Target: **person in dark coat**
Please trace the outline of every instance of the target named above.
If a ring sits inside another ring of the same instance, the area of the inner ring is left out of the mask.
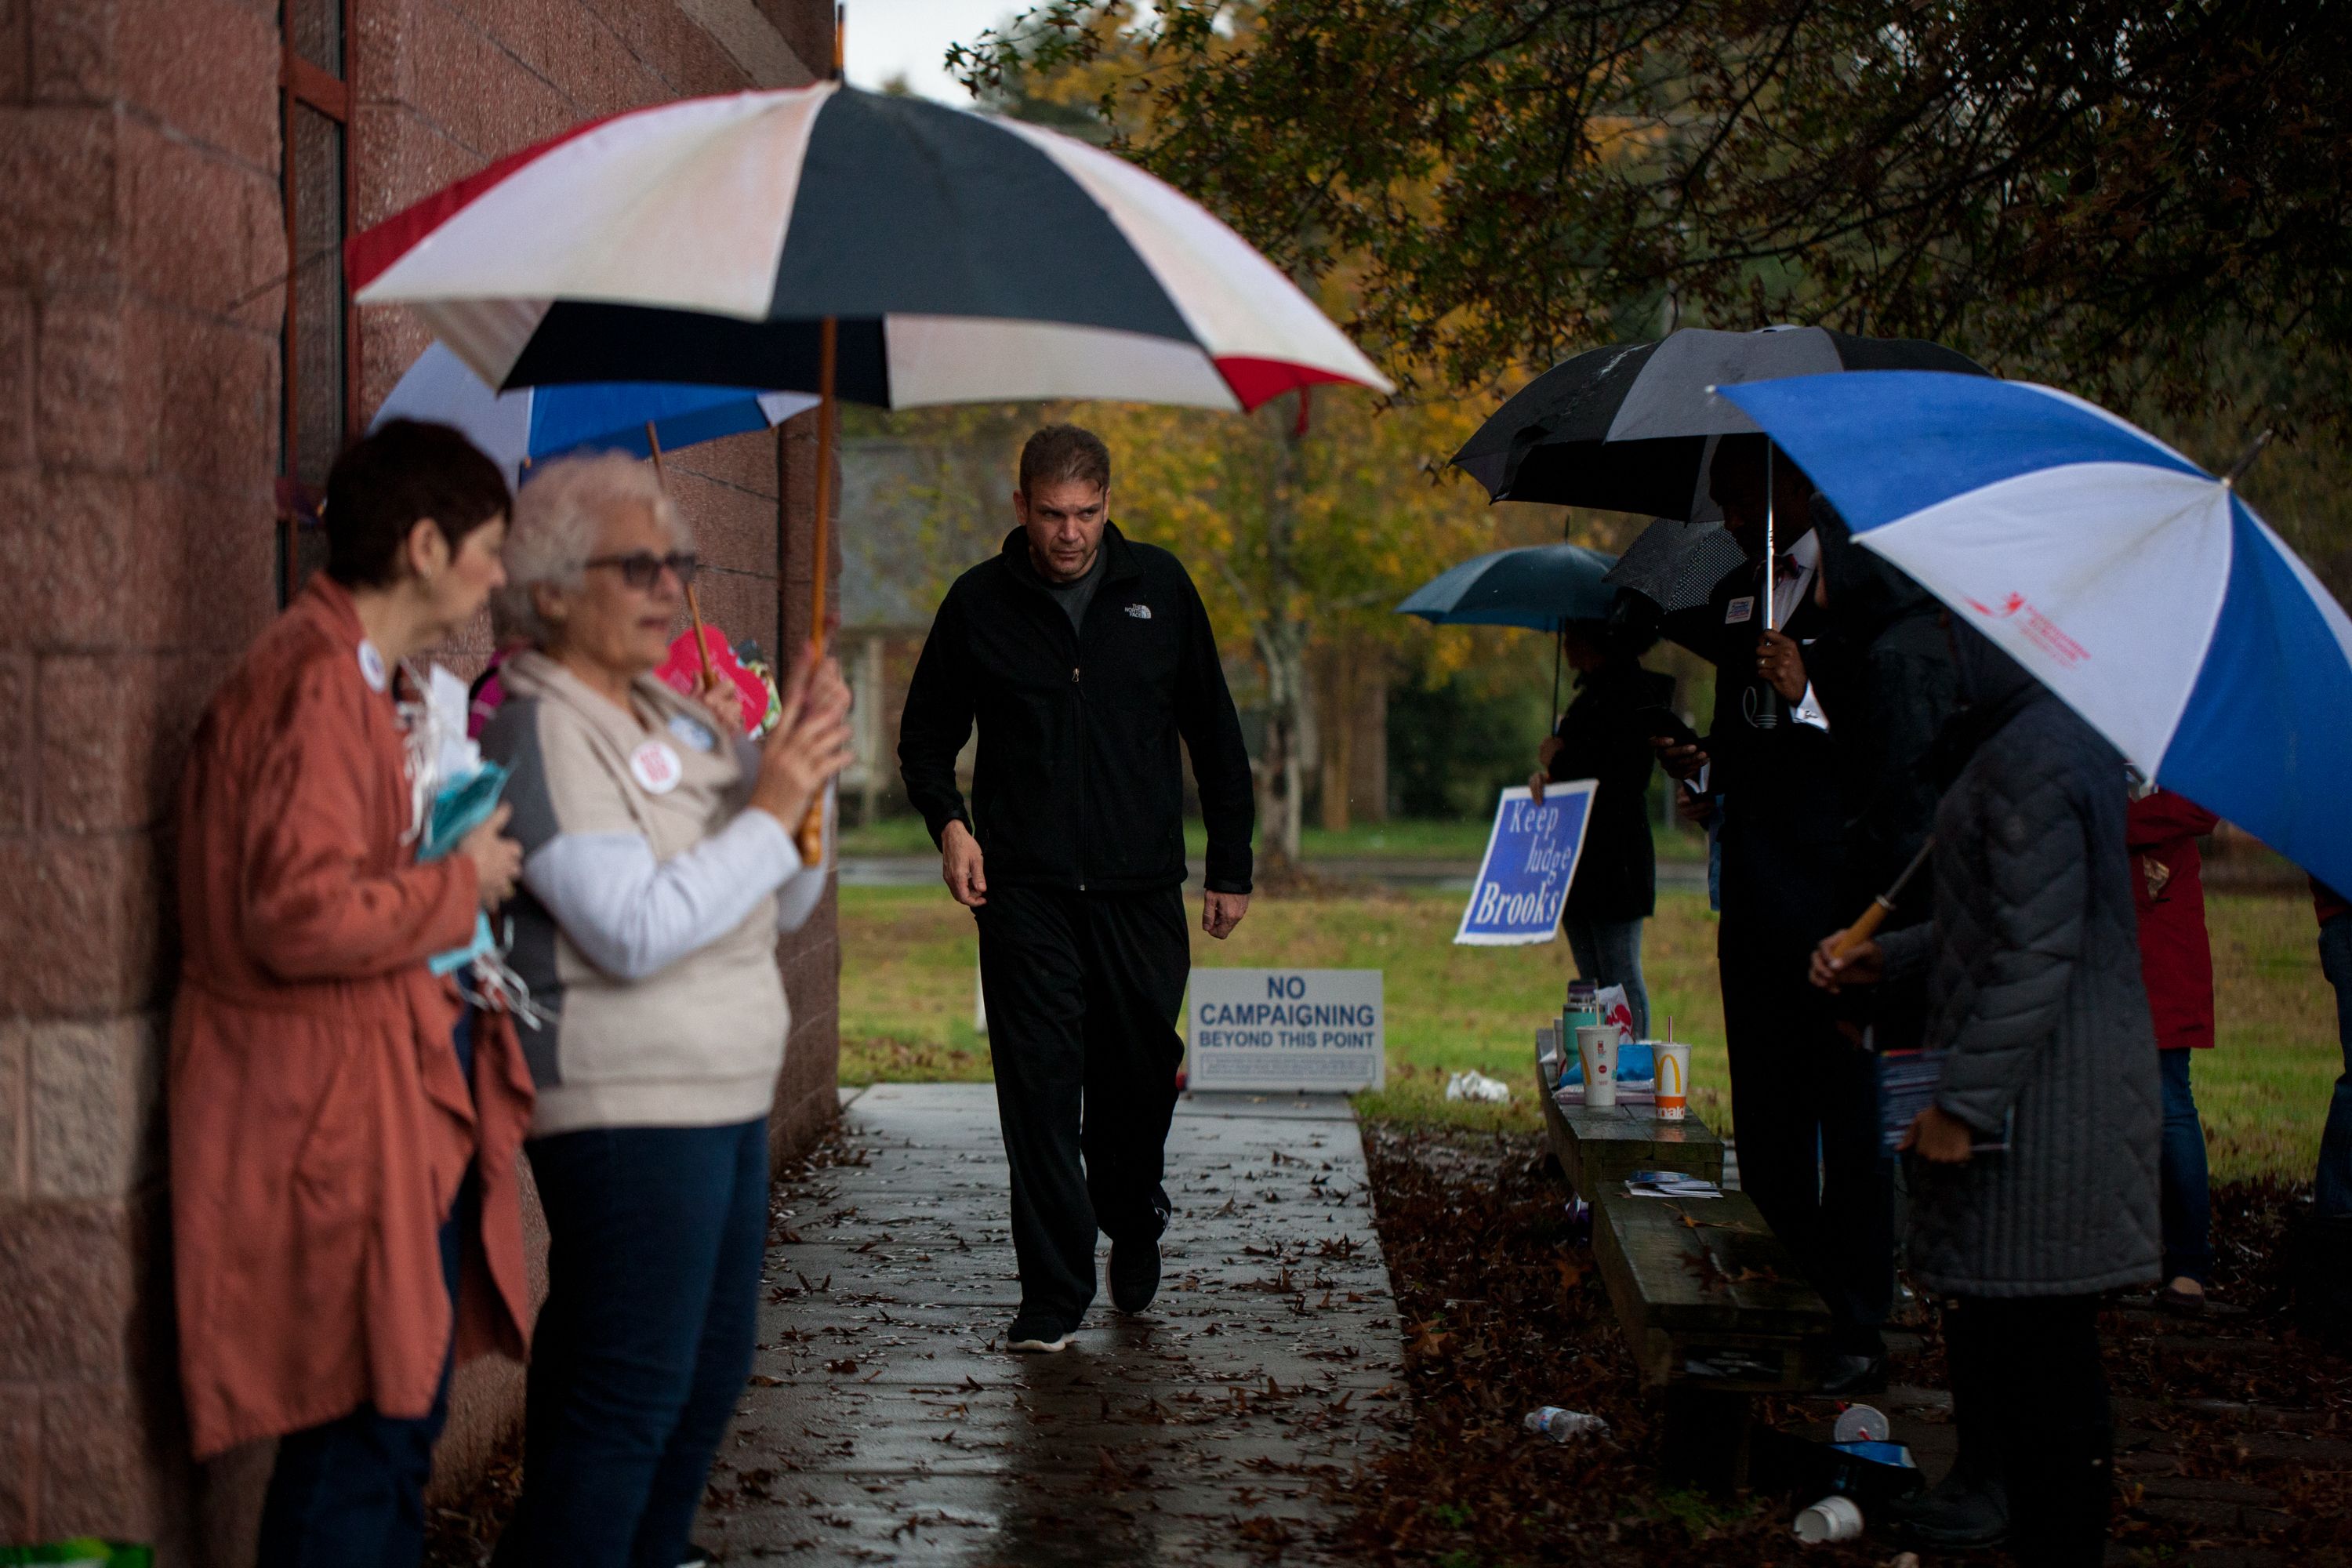
[[[1190,752],[1208,837],[1201,929],[1223,941],[1244,917],[1250,891],[1255,806],[1249,762],[1203,604],[1184,566],[1169,552],[1128,540],[1108,519],[1111,458],[1098,437],[1072,426],[1046,426],[1024,446],[1013,502],[1019,522],[996,556],[961,575],[941,603],[908,690],[898,752],[908,795],[942,850],[942,877],[955,900],[973,910],[1011,1185],[1012,1227],[1023,1298],[1005,1342],[1015,1352],[1065,1350],[1095,1296],[1097,1232],[1112,1238],[1107,1274],[1114,1307],[1129,1313],[1146,1310],[1160,1285],[1159,1241],[1172,1210],[1161,1179],[1183,1043],[1174,1029],[1191,965],[1183,904],[1182,755]],[[980,743],[970,806],[956,781],[956,757],[977,725]]]
[[[2159,1171],[2164,1249],[2162,1306],[2183,1312],[2202,1310],[2211,1266],[2210,1181],[2206,1141],[2190,1084],[2192,1052],[2214,1046],[2214,985],[2198,840],[2219,825],[2218,816],[2169,790],[2154,789],[2131,800],[2126,819],[2143,977],[2154,1024],[2163,1091],[2163,1123]]]
[[[1901,879],[1927,840],[1945,780],[1929,763],[1938,734],[1958,709],[1958,679],[1938,602],[1898,566],[1859,544],[1827,499],[1816,496],[1811,515],[1822,552],[1816,593],[1825,614],[1824,635],[1806,658],[1837,745],[1843,824],[1839,901],[1841,929]],[[1857,1030],[1867,1027],[1874,1051],[1915,1049],[1925,1021],[1926,997],[1923,982],[1876,986],[1842,997],[1839,1015]],[[1932,916],[1933,868],[1924,865],[1907,880],[1880,928],[1885,933],[1927,922]]]
[[[2012,1549],[2025,1564],[2095,1565],[2102,1560],[2111,1492],[2112,1430],[2095,1325],[2101,1293],[2153,1280],[2160,1259],[2157,1164],[2161,1102],[2147,994],[2142,984],[2124,830],[2123,760],[2094,730],[1978,633],[1954,626],[1969,758],[1937,810],[1935,920],[1862,944],[1842,961],[1827,938],[1812,957],[1812,981],[1827,990],[1926,973],[1928,991],[1927,1046],[1948,1052],[1934,1101],[1911,1124],[1911,1262],[1916,1278],[1942,1297],[1956,1416],[1982,1418],[1994,1437]]]
[[[1539,768],[1529,778],[1530,794],[1539,802],[1549,783],[1588,778],[1598,781],[1581,851],[1563,910],[1562,926],[1580,976],[1601,986],[1623,986],[1637,1037],[1649,1038],[1649,1006],[1641,965],[1643,923],[1654,912],[1656,864],[1646,796],[1656,758],[1643,711],[1669,704],[1675,689],[1673,677],[1643,668],[1639,659],[1656,641],[1655,632],[1622,621],[1566,623],[1560,634],[1563,658],[1579,673],[1573,699],[1538,751]]]
[[[1831,1000],[1804,981],[1813,942],[1853,918],[1843,896],[1844,795],[1838,742],[1807,670],[1828,617],[1811,597],[1822,542],[1810,525],[1812,483],[1783,452],[1769,451],[1777,550],[1770,605],[1764,599],[1768,447],[1760,435],[1721,439],[1709,478],[1727,531],[1751,557],[1714,588],[1702,622],[1685,618],[1675,635],[1713,660],[1719,671],[1711,731],[1698,748],[1659,743],[1668,773],[1691,780],[1719,803],[1721,869],[1718,958],[1741,1183],[1832,1310],[1836,1333],[1824,1391],[1853,1394],[1882,1384],[1887,1366],[1881,1330],[1893,1304],[1893,1237],[1887,1167],[1881,1150],[1874,1060],[1841,1033]]]

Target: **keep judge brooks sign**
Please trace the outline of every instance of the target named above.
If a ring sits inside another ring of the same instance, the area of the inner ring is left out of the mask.
[[[1187,1007],[1189,1088],[1197,1090],[1349,1092],[1385,1085],[1381,970],[1276,970],[1221,968],[1192,970]]]
[[[1551,784],[1538,804],[1525,785],[1502,790],[1487,849],[1454,942],[1475,945],[1516,945],[1553,941],[1580,852],[1597,783],[1589,779]]]

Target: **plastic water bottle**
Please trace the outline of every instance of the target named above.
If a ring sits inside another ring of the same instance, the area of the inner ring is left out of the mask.
[[[1546,1435],[1555,1441],[1564,1443],[1581,1437],[1604,1436],[1610,1431],[1607,1423],[1597,1415],[1549,1405],[1528,1412],[1522,1424],[1528,1432]]]

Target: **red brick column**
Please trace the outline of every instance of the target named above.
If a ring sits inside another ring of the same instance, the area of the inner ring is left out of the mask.
[[[271,489],[279,453],[278,334],[284,305],[278,0],[0,0],[0,514],[10,548],[0,579],[0,1545],[91,1533],[156,1543],[165,1563],[245,1562],[266,1446],[196,1475],[177,1397],[161,1089],[175,949],[169,815],[188,736],[210,691],[275,610],[277,562]],[[352,134],[358,224],[585,114],[791,78],[777,35],[740,25],[765,13],[793,43],[823,31],[818,0],[359,0]],[[777,646],[780,570],[809,517],[785,501],[773,438],[753,436],[682,454],[671,473],[716,570],[706,604],[730,632]],[[835,951],[831,904],[782,952],[796,1016],[779,1126],[805,1138],[832,1106]],[[511,1370],[469,1381],[444,1466],[457,1472],[513,1415],[520,1382]],[[364,320],[358,403],[369,411],[424,343],[414,325],[386,311]]]
[[[278,198],[275,7],[254,0],[40,0],[0,14],[0,498],[13,569],[0,576],[0,1542],[103,1531],[185,1547],[190,1486],[170,1332],[168,1236],[159,1098],[172,946],[165,820],[187,734],[217,675],[273,610],[269,485],[275,457],[277,278],[285,266]]]

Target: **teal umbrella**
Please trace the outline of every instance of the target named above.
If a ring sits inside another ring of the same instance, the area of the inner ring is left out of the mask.
[[[1604,620],[1617,590],[1602,579],[1617,560],[1614,555],[1583,547],[1562,543],[1517,548],[1485,554],[1448,569],[1401,602],[1396,610],[1443,625],[1497,625],[1555,631],[1563,620]]]
[[[1499,625],[1558,633],[1565,621],[1606,619],[1618,590],[1603,579],[1617,562],[1614,555],[1583,547],[1563,543],[1515,548],[1479,556],[1447,570],[1401,602],[1396,613],[1414,615],[1438,625]],[[1555,635],[1554,714],[1559,709],[1559,642]]]

